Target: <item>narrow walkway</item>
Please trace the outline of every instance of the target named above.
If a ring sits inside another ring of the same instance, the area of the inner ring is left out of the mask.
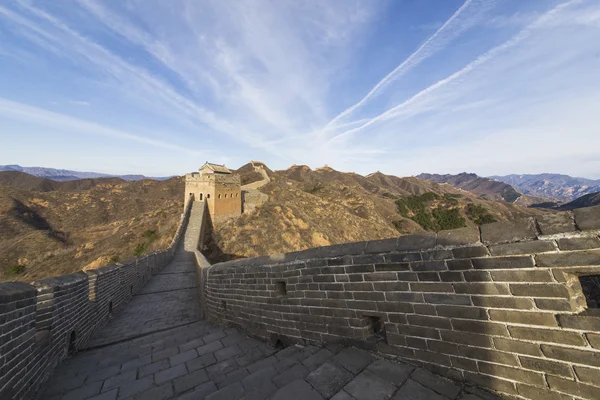
[[[246,337],[234,329],[215,327],[199,319],[193,259],[190,253],[181,248],[173,261],[119,312],[100,333],[90,341],[88,348],[59,365],[46,388],[37,398],[52,400],[103,400],[126,399],[161,400],[175,398],[185,400],[267,400],[319,400],[323,399],[344,400],[446,400],[450,399],[479,400],[493,398],[488,394],[463,388],[453,382],[432,374],[420,368],[381,359],[370,353],[358,349],[339,346],[329,346],[325,348],[293,346],[279,351],[257,340]]]

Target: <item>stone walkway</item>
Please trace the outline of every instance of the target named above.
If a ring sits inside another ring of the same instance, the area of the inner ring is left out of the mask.
[[[464,389],[453,382],[432,374],[423,369],[381,359],[370,353],[358,349],[329,346],[325,348],[294,346],[277,350],[257,340],[246,337],[234,329],[215,327],[199,319],[193,257],[192,253],[180,250],[172,262],[159,274],[115,316],[101,332],[91,340],[87,348],[59,366],[37,398],[52,400],[102,400],[125,399],[159,400],[163,399],[208,400],[313,400],[322,399],[345,400],[446,400],[450,399],[487,400],[494,397],[474,389]]]

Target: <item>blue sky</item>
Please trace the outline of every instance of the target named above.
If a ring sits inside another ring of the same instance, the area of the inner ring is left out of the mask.
[[[7,0],[0,3],[0,164],[17,164],[114,173],[181,174],[197,169],[206,159],[236,168],[250,160],[261,160],[277,170],[297,163],[317,167],[327,164],[336,169],[364,174],[378,170],[403,177],[424,172],[453,173],[468,171],[482,175],[555,172],[600,179],[600,0],[277,0],[230,1],[224,0],[58,0]]]

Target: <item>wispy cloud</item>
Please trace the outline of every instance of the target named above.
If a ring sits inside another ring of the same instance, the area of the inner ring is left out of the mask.
[[[196,148],[205,148],[240,162],[259,157],[279,168],[296,162],[369,172],[378,169],[398,174],[439,164],[440,171],[486,164],[477,149],[491,143],[501,149],[502,137],[516,138],[514,131],[527,137],[526,143],[544,142],[542,132],[553,138],[568,133],[579,140],[591,134],[590,127],[598,120],[584,103],[575,109],[573,99],[585,98],[593,102],[598,88],[595,40],[600,30],[600,4],[594,0],[532,2],[473,0],[443,2],[435,16],[430,12],[413,15],[401,24],[390,12],[418,12],[420,7],[362,0],[302,1],[252,1],[130,0],[126,2],[105,2],[98,0],[73,0],[68,3],[17,1],[0,4],[0,58],[0,88],[5,88],[0,112],[7,118],[25,118],[75,133],[79,129],[126,142],[143,142],[151,146],[198,155]],[[582,153],[545,144],[545,161]],[[505,147],[498,160],[510,158],[510,149]],[[436,31],[428,37],[414,26]],[[189,169],[182,161],[171,158],[168,162]],[[524,161],[514,166],[517,173],[519,166],[530,168],[532,164]],[[444,155],[443,150],[454,152],[454,158]]]
[[[86,134],[90,134],[116,138],[148,145],[162,149],[189,154],[195,156],[209,156],[214,153],[210,151],[205,151],[195,150],[188,147],[180,146],[164,141],[151,139],[146,136],[115,129],[102,125],[79,119],[20,103],[11,101],[7,99],[0,98],[0,114],[7,118],[23,121],[39,123],[46,127],[50,127],[75,134],[79,135]]]

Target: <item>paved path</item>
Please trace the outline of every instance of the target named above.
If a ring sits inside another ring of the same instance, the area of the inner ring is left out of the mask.
[[[141,293],[135,296],[88,345],[88,349],[63,362],[57,369],[38,398],[52,400],[103,400],[126,399],[160,400],[165,399],[206,400],[319,400],[323,399],[344,400],[443,400],[454,399],[475,400],[490,399],[489,395],[462,388],[453,382],[408,365],[384,360],[362,350],[331,345],[325,348],[293,346],[280,350],[274,349],[262,342],[246,337],[234,329],[215,327],[199,319],[193,260],[191,253],[181,249],[171,263],[151,280]]]

